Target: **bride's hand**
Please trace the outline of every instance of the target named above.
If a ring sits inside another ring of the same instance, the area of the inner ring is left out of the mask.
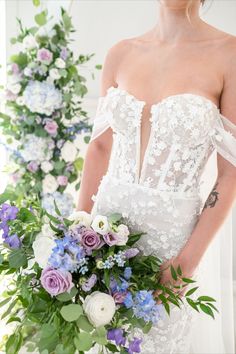
[[[178,293],[180,297],[184,297],[183,296],[186,292],[188,290],[186,285],[182,290],[179,288],[175,288],[172,286],[181,286],[185,284],[181,279],[174,280],[171,274],[171,263],[176,271],[179,264],[182,271],[182,273],[181,277],[190,278],[192,278],[195,269],[191,269],[184,264],[176,257],[172,257],[172,258],[162,263],[160,267],[161,271],[161,276],[159,282],[161,284],[167,286],[165,287],[170,287],[173,292]],[[154,292],[154,296],[158,297],[157,296],[162,293],[162,289],[159,289]],[[162,303],[162,300],[158,298],[157,303],[158,304]],[[170,296],[167,293],[166,296]]]

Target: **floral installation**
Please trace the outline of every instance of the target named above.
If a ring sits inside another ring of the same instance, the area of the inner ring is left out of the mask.
[[[11,39],[11,44],[16,44],[20,48],[17,54],[11,56],[8,68],[8,73],[7,85],[3,94],[3,98],[6,108],[6,113],[0,113],[0,128],[5,137],[4,141],[0,141],[5,145],[9,154],[10,164],[5,168],[10,177],[10,184],[16,188],[19,196],[34,195],[46,200],[44,204],[48,206],[51,211],[53,204],[49,204],[50,196],[56,194],[58,204],[62,204],[67,197],[68,210],[64,209],[64,215],[69,215],[73,206],[73,200],[69,195],[65,196],[67,186],[75,182],[75,190],[79,190],[83,161],[84,147],[90,140],[91,126],[88,121],[87,113],[81,107],[82,99],[87,92],[85,77],[81,75],[81,68],[88,62],[93,55],[79,55],[77,59],[70,48],[71,34],[75,31],[71,22],[71,18],[63,8],[61,8],[61,17],[58,22],[51,24],[52,18],[48,18],[47,9],[35,16],[36,26],[25,29],[19,19],[19,33],[17,37]],[[101,65],[96,65],[95,69],[101,69]],[[34,1],[35,5],[39,3]]]
[[[171,306],[178,306],[181,311],[181,306],[187,304],[197,311],[201,311],[214,318],[214,311],[218,311],[213,303],[215,299],[208,296],[200,296],[196,299],[190,298],[198,287],[191,288],[182,297],[171,288],[160,283],[162,259],[152,255],[144,255],[136,244],[141,237],[145,237],[145,233],[132,231],[120,213],[93,216],[85,211],[75,211],[67,218],[63,217],[55,202],[56,216],[50,215],[37,201],[25,201],[21,206],[9,201],[9,195],[3,193],[0,211],[0,225],[2,236],[2,242],[0,248],[0,271],[2,275],[12,274],[11,284],[2,295],[1,307],[7,307],[1,318],[15,324],[14,332],[6,338],[2,346],[6,354],[17,353],[24,346],[29,351],[37,350],[42,353],[59,354],[87,353],[94,345],[98,353],[115,352],[123,354],[141,353],[143,337],[161,319],[165,312],[171,315]],[[185,287],[195,282],[194,278],[183,278],[180,264],[176,270],[171,264],[171,273],[174,280],[182,278]],[[162,289],[162,294],[154,296],[154,291]],[[162,303],[157,304],[157,299],[161,299]]]

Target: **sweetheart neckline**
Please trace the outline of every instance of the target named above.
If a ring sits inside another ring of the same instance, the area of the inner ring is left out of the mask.
[[[179,93],[171,95],[168,96],[163,98],[158,102],[154,103],[150,105],[150,109],[153,109],[153,107],[157,107],[170,99],[171,99],[183,96],[191,96],[200,98],[211,104],[220,114],[220,108],[210,99],[203,95],[193,93],[189,92],[185,92],[183,93]],[[117,91],[125,93],[128,96],[132,98],[137,102],[141,103],[145,105],[147,104],[147,102],[143,100],[138,99],[135,95],[132,94],[128,91],[124,89],[119,87],[119,86],[116,87],[112,85],[107,88],[107,94],[103,96],[101,96],[101,98],[105,98],[111,90],[117,90]]]

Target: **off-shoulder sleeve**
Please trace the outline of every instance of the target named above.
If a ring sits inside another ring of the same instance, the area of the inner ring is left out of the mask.
[[[236,167],[236,125],[230,120],[219,112],[216,118],[218,118],[214,121],[214,125],[213,128],[211,132],[211,136],[213,144],[219,154],[222,156],[232,164]]]
[[[109,126],[110,126],[108,117],[109,119],[110,112],[107,110],[106,105],[106,96],[100,96],[97,101],[97,106],[95,116],[93,121],[93,125],[91,135],[90,141],[94,140],[96,138],[102,134]]]

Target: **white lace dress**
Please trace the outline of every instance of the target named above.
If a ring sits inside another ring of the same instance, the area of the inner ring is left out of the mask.
[[[141,230],[147,233],[139,240],[139,247],[147,254],[153,253],[165,260],[177,255],[186,242],[198,220],[205,201],[200,195],[201,178],[210,155],[215,150],[236,167],[236,126],[228,119],[222,115],[216,105],[206,97],[191,93],[172,95],[151,106],[150,114],[150,134],[142,164],[140,160],[141,142],[141,124],[145,103],[123,89],[112,86],[107,90],[106,96],[99,96],[92,134],[92,140],[104,132],[109,126],[113,130],[113,144],[107,172],[102,178],[97,194],[92,197],[94,202],[92,214],[109,214],[113,212],[121,212],[134,230]],[[163,319],[143,338],[142,353],[147,354],[195,354],[193,340],[201,341],[196,332],[190,333],[196,316],[202,316],[202,322],[207,315],[199,314],[187,304],[180,310],[171,304],[172,311],[170,317],[164,312]],[[202,271],[200,265],[195,273],[195,280],[200,279]],[[202,353],[212,352],[204,347]],[[194,295],[203,294],[200,288]],[[224,353],[223,349],[219,349],[215,354]],[[216,298],[216,294],[208,294]]]

